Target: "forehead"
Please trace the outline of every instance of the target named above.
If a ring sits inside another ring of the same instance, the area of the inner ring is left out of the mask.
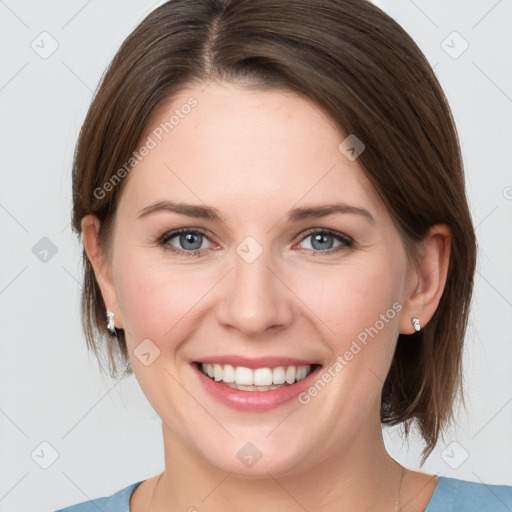
[[[183,90],[159,108],[151,120],[139,146],[152,147],[131,172],[123,195],[132,208],[142,208],[152,201],[171,198],[180,201],[202,201],[221,210],[235,208],[243,215],[252,215],[264,205],[279,204],[288,210],[296,204],[343,201],[350,203],[364,203],[377,216],[384,214],[384,207],[357,161],[350,161],[338,146],[347,137],[320,108],[310,100],[290,91],[276,89],[262,90],[215,82],[207,86],[192,86]]]

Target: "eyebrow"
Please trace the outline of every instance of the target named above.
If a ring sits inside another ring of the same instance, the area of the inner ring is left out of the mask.
[[[292,222],[310,218],[320,218],[338,213],[353,214],[362,216],[371,223],[375,225],[375,219],[368,210],[343,203],[336,203],[332,204],[313,207],[294,208],[290,211],[287,219]]]
[[[177,203],[170,201],[158,201],[140,210],[139,218],[144,217],[156,212],[167,211],[189,216],[211,220],[217,222],[222,222],[219,212],[215,208],[211,207],[181,203]]]
[[[320,218],[338,213],[345,214],[353,214],[362,216],[371,223],[375,225],[375,219],[368,210],[343,203],[335,203],[319,206],[295,208],[288,212],[288,222],[296,222],[304,219],[313,218]],[[154,213],[165,211],[176,213],[188,216],[210,220],[216,222],[223,222],[221,218],[218,210],[212,207],[167,201],[158,201],[146,207],[141,210],[138,218],[142,218]]]

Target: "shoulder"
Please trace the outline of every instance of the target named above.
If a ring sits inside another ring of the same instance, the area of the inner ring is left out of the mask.
[[[107,497],[102,497],[86,501],[55,511],[56,512],[98,512],[99,509],[103,512],[130,512],[129,504],[131,495],[137,486],[143,482],[139,481],[128,486]]]
[[[437,486],[425,512],[483,512],[487,511],[498,512],[509,512],[512,508],[512,486],[504,485],[493,485],[468,481],[445,477],[439,477]]]

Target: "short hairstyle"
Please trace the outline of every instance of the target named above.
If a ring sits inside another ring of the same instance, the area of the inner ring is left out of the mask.
[[[259,88],[284,88],[311,99],[331,117],[342,134],[355,134],[366,146],[357,160],[390,212],[410,257],[433,225],[444,222],[452,230],[451,255],[446,285],[436,312],[420,333],[408,336],[400,335],[381,399],[381,423],[391,425],[404,424],[406,436],[415,420],[424,440],[423,463],[434,448],[443,429],[452,420],[455,400],[463,396],[461,363],[476,261],[476,239],[466,198],[463,168],[456,128],[445,95],[423,53],[400,25],[370,2],[362,0],[171,0],[152,11],[124,41],[100,82],[78,138],[73,169],[73,229],[80,235],[83,216],[93,213],[100,221],[99,241],[107,251],[117,204],[126,179],[115,181],[139,144],[158,108],[183,89],[195,83],[224,80]],[[124,330],[118,329],[116,341],[107,332],[105,306],[91,264],[83,251],[82,321],[88,347],[100,359],[107,354],[111,377],[117,376],[119,363],[131,374]]]

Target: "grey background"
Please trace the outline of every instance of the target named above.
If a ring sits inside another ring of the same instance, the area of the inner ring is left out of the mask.
[[[94,90],[103,72],[122,41],[140,20],[158,4],[147,1],[6,1],[0,1],[0,175],[0,233],[1,237],[0,284],[1,339],[0,350],[0,511],[49,511],[78,502],[110,494],[131,483],[160,473],[164,464],[160,422],[133,378],[116,383],[100,376],[94,359],[87,354],[79,318],[80,247],[70,229],[71,189],[70,170],[75,142]],[[459,130],[466,167],[469,199],[480,245],[475,295],[465,354],[468,413],[458,412],[456,425],[450,429],[422,470],[468,480],[512,485],[512,349],[510,323],[512,315],[512,192],[511,155],[512,93],[511,43],[512,1],[504,0],[440,1],[384,0],[377,2],[413,36],[433,66],[450,101]],[[385,440],[392,455],[408,466],[417,469],[421,444],[416,437],[404,445],[397,429],[385,429]]]

